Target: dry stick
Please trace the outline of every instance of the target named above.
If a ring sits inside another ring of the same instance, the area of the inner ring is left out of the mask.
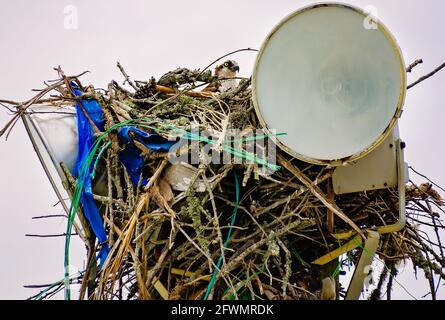
[[[140,294],[139,298],[142,299],[149,299],[150,295],[144,282],[140,268],[141,263],[140,262],[135,252],[130,245],[128,248],[131,256],[132,256],[134,268],[136,275],[136,280],[138,283],[138,289],[140,290]],[[116,226],[114,225],[115,232],[120,236],[121,236],[123,232]],[[122,285],[121,286],[122,277],[119,279],[120,283],[119,288],[119,293],[121,297],[121,293]],[[112,222],[108,221],[109,225]]]
[[[172,88],[160,85],[156,85],[155,87],[158,92],[169,94],[183,94],[188,96],[206,98],[210,98],[215,96],[215,93],[209,92],[198,92],[190,91],[190,89],[181,91],[178,91]]]
[[[29,107],[49,92],[56,88],[64,83],[63,80],[62,80],[48,87],[43,90],[38,94],[26,102],[22,103],[17,106],[18,110],[11,120],[7,122],[7,123],[0,132],[0,137],[8,131],[6,138],[7,139],[12,129],[23,114],[26,110]]]
[[[124,86],[126,82],[135,90],[137,91],[138,89],[129,78],[128,74],[126,73],[124,69],[120,63],[121,62],[117,62],[117,66],[123,75],[125,79],[124,83],[123,81]]]
[[[257,249],[266,244],[269,238],[263,238],[263,239],[255,243],[246,249],[240,255],[233,259],[231,259],[229,263],[222,269],[220,273],[218,273],[217,278],[221,274],[225,274],[231,271],[237,267],[248,255],[252,253]],[[282,228],[275,232],[275,236],[278,237],[283,236],[288,233],[293,229],[297,229],[302,230],[314,225],[316,223],[312,220],[297,220],[290,223],[286,226]]]
[[[119,150],[119,146],[116,135],[112,131],[109,135],[112,142],[111,149],[107,150],[106,164],[107,172],[107,185],[108,197],[107,210],[106,214],[110,215],[110,226],[108,240],[111,248],[114,244],[114,212],[112,200],[113,200],[112,176],[111,169],[111,163],[110,159],[113,152],[117,153]],[[104,116],[106,120],[106,129],[108,129],[115,125],[115,122],[110,111],[103,107]],[[111,107],[114,100],[114,96],[111,85],[108,86],[109,94],[109,102]]]
[[[335,214],[349,225],[361,235],[365,240],[365,237],[362,230],[345,214],[343,212],[334,202],[329,200],[318,187],[313,185],[309,178],[300,171],[297,167],[293,165],[282,156],[278,154],[278,162],[290,172],[296,176],[324,205]]]
[[[67,218],[67,216],[65,215],[59,215],[55,214],[57,215],[51,215],[39,216],[35,216],[30,219],[42,219],[46,218],[61,217]]]
[[[204,171],[200,173],[205,183],[211,202],[214,214],[213,221],[217,232],[217,236],[220,244],[221,255],[223,264],[222,266],[226,265],[226,261],[224,252],[225,250],[223,238],[219,223],[217,210],[215,201],[213,193],[207,178]],[[233,291],[236,299],[238,298],[237,295],[236,291],[231,279],[229,278],[228,280]],[[215,288],[215,286],[213,286],[209,298],[212,299]]]
[[[145,191],[149,190],[151,186],[155,183],[165,167],[168,164],[169,160],[164,158],[158,167],[155,172],[149,180],[147,184],[144,188]]]
[[[85,244],[89,249],[94,250],[95,237],[92,231],[88,221],[85,216],[81,207],[78,207],[77,216],[81,224],[82,229],[78,225],[76,221],[72,221],[76,232],[80,234]],[[62,162],[59,164],[67,180],[61,182],[71,199],[73,196],[73,191],[76,187],[76,181],[72,175],[70,171],[66,166],[65,163]],[[82,231],[83,231],[83,237],[82,235]]]
[[[148,236],[143,238],[142,237],[144,230],[146,230],[148,222],[146,221],[142,222],[142,219],[141,222],[143,224],[141,232],[140,232],[138,237],[142,239],[140,241],[142,245],[141,248],[141,254],[142,258],[141,265],[141,273],[145,275],[147,274],[147,268],[149,255],[146,244],[144,245],[146,240],[148,240]],[[140,239],[136,240],[136,237],[133,241],[133,243],[137,243]]]
[[[96,270],[95,265],[91,267],[94,262],[95,264],[95,237],[87,220],[83,213],[82,209],[79,207],[77,211],[77,216],[83,228],[83,232],[85,233],[83,240],[87,249],[87,268],[85,273],[83,277],[82,283],[79,294],[79,300],[83,300],[86,290],[88,284],[93,283],[89,288],[90,292],[93,289],[94,281],[91,280],[91,277],[96,277]],[[66,179],[62,184],[71,198],[73,197],[73,191],[76,187],[76,181],[69,170],[63,162],[61,161],[60,166],[65,175]],[[78,230],[77,223],[74,220],[73,223],[75,230]],[[93,270],[94,274],[91,274]]]
[[[428,252],[425,252],[426,260],[428,262],[429,272],[430,273],[428,279],[430,286],[430,291],[432,298],[432,300],[436,300],[436,294],[434,280],[434,272],[430,258]],[[426,246],[423,244],[422,242],[422,246]],[[425,275],[426,277],[426,274]]]
[[[412,217],[407,217],[411,220],[418,223],[419,224],[426,226],[435,227],[433,228],[437,227],[437,222],[434,218],[434,224],[429,223],[416,219]],[[443,228],[443,225],[442,225],[438,226],[438,227]],[[412,210],[414,209],[409,209]],[[421,212],[423,212],[422,210]]]
[[[0,104],[7,104],[17,106],[23,104],[23,102],[19,102],[11,100],[8,100],[0,99]],[[8,107],[4,106],[6,108],[10,111],[15,112],[17,111],[15,110],[9,109]]]
[[[221,230],[220,228],[217,209],[212,190],[205,174],[205,172],[202,172],[201,175],[202,176],[206,186],[210,199],[214,215],[213,218],[213,225],[215,226],[217,233],[218,240],[220,244],[221,255],[223,261],[223,265],[226,263],[224,253],[224,243]]]
[[[327,219],[326,221],[328,232],[333,233],[334,231],[334,213],[329,209],[327,209]],[[334,194],[333,190],[332,179],[329,179],[328,183],[327,184],[327,197],[330,201],[334,201]]]
[[[50,234],[46,235],[30,234],[25,234],[25,236],[30,237],[46,238],[57,237],[64,237],[68,234],[65,233],[61,233],[63,234]],[[77,233],[72,233],[71,236],[76,235],[80,235]]]
[[[79,101],[78,105],[90,124],[96,134],[99,135],[102,133],[91,118],[89,114],[85,109],[82,103],[82,101]],[[64,81],[66,87],[70,94],[73,98],[76,97],[76,96],[72,87],[71,86],[69,79],[68,79],[63,71],[59,65],[58,68],[55,68],[56,72],[57,71]]]
[[[254,213],[254,216],[258,217],[263,214],[266,213],[267,213],[276,208],[282,205],[287,203],[292,197],[292,195],[280,199],[274,200],[272,204]]]
[[[282,287],[283,293],[283,297],[287,296],[286,295],[286,288],[288,288],[292,295],[296,296],[296,293],[293,288],[289,282],[289,279],[292,273],[291,268],[291,253],[290,251],[282,241],[280,238],[276,238],[279,245],[283,250],[285,253],[286,262],[285,267],[285,275],[282,280],[286,279],[283,283]]]
[[[156,273],[161,267],[167,255],[170,251],[170,244],[166,243],[159,258],[158,259],[154,267],[150,270],[149,270],[147,274],[145,283],[146,287],[149,287],[151,283],[152,283]],[[172,241],[176,237],[177,231],[176,229],[172,234],[171,237]]]
[[[444,188],[437,184],[426,176],[417,171],[411,166],[409,166],[409,170],[410,169],[415,173],[420,176],[426,179],[435,186],[444,192],[445,192],[445,188]]]
[[[118,240],[122,242],[122,244],[119,248],[115,258],[109,269],[105,271],[105,267],[109,264],[107,259],[105,263],[103,276],[106,280],[113,274],[111,282],[114,283],[117,275],[119,267],[121,266],[124,259],[125,249],[130,245],[130,241],[135,229],[139,215],[146,203],[149,197],[149,193],[145,191],[145,193],[141,195],[139,200],[135,207],[134,212],[131,217],[123,231]],[[156,171],[150,179],[148,183],[143,190],[147,191],[155,182],[168,162],[165,158],[158,167]]]
[[[138,285],[139,295],[138,299],[146,300],[150,298],[151,297],[147,289],[148,286],[144,283],[143,276],[141,270],[141,263],[133,249],[130,246],[129,250],[133,260],[133,267],[135,271]],[[121,276],[120,278],[120,282],[122,280]]]
[[[101,273],[101,278],[98,279],[98,287],[95,293],[96,298],[100,298],[103,294],[103,293],[106,289],[102,288],[107,284],[109,278],[108,273],[105,277],[105,270],[109,263],[108,258],[107,259]],[[113,247],[112,246],[110,252],[107,257],[114,256],[115,251],[120,250],[119,245],[121,241],[122,243],[123,237],[124,239],[123,231],[119,229],[116,225],[114,225],[114,229],[118,236],[118,238]],[[109,224],[107,225],[111,225],[111,223],[108,217],[104,215],[104,222]],[[126,228],[129,225],[127,224]],[[130,279],[127,281],[131,281]]]
[[[431,219],[434,225],[434,228],[436,236],[438,243],[439,248],[441,256],[444,257],[444,254],[442,245],[439,233],[439,226],[438,228],[436,220],[434,216],[432,216]],[[427,202],[428,207],[432,212],[432,209],[429,203]],[[419,235],[420,237],[420,234]]]
[[[192,239],[191,239],[189,235],[184,231],[179,223],[175,221],[176,226],[192,245],[207,258],[209,262],[215,269],[216,270],[218,269],[212,258]],[[217,275],[215,280],[217,280],[219,277],[221,275],[223,279],[229,287],[230,285],[230,284],[226,278],[225,273],[219,272]]]
[[[106,282],[111,278],[110,282],[113,284],[115,283],[118,272],[123,262],[125,253],[125,249],[129,246],[130,240],[132,236],[136,222],[140,212],[144,208],[145,203],[148,199],[148,193],[143,193],[140,197],[139,201],[133,213],[111,251],[108,256],[109,257],[113,256],[115,251],[117,251],[116,255],[113,261],[108,258],[105,262],[102,273],[102,277]],[[105,290],[103,280],[99,285],[98,296],[101,296],[103,291]],[[119,247],[118,243],[122,243]]]
[[[425,252],[428,252],[433,255],[437,262],[444,268],[445,268],[445,259],[444,257],[440,257],[432,248],[425,245],[422,240],[419,234],[412,232],[411,234],[412,238],[416,240],[418,242],[416,243],[410,239],[405,238],[404,241],[405,241],[420,251],[420,250],[424,249]]]
[[[429,239],[429,235],[426,232],[422,231],[416,231],[418,232],[417,235],[423,240],[427,243],[431,245],[432,246],[438,247],[439,249],[442,248],[439,244],[434,242]],[[420,233],[424,233],[425,235],[426,236],[421,236]]]
[[[116,100],[111,103],[110,104],[111,109],[115,112],[117,117],[120,122],[132,119],[130,115],[127,111],[120,107],[122,103]]]
[[[93,249],[88,248],[87,253],[87,266],[86,271],[83,276],[82,281],[81,287],[79,291],[79,300],[83,300],[86,292],[88,286],[89,293],[91,294],[91,291],[94,291],[94,287],[95,283],[94,279],[96,278],[96,273],[97,269],[96,262],[95,250]]]
[[[407,90],[413,87],[423,81],[431,77],[442,69],[445,68],[445,62],[431,72],[419,78],[418,80],[411,84],[407,86]]]
[[[20,118],[25,112],[27,108],[34,104],[39,102],[41,98],[51,91],[59,87],[64,83],[64,79],[60,79],[60,80],[44,89],[41,89],[38,94],[29,100],[28,101],[17,104],[18,109],[16,113],[10,121],[8,121],[6,125],[0,131],[0,137],[8,131],[6,138],[7,140],[12,129]],[[73,77],[68,77],[68,81],[69,80],[75,79],[85,74],[90,71],[85,71],[78,75]]]
[[[406,72],[410,73],[414,67],[416,67],[418,65],[423,63],[423,60],[421,59],[417,59],[406,68]]]
[[[109,202],[107,208],[108,208],[108,212],[110,219],[110,227],[108,239],[109,239],[109,243],[110,247],[113,247],[114,243],[114,211],[112,202],[113,196],[112,180],[111,171],[111,166],[110,157],[111,151],[109,148],[107,151],[106,163],[107,169],[107,180],[108,194],[108,198]]]
[[[436,300],[436,292],[435,290],[433,274],[434,274],[434,269],[432,265],[434,262],[432,263],[429,257],[428,252],[429,251],[435,252],[432,249],[427,247],[420,239],[416,239],[421,246],[423,247],[419,248],[415,246],[416,250],[420,257],[423,261],[418,265],[415,264],[416,266],[421,268],[424,272],[425,277],[428,279],[430,287],[430,292],[432,296],[432,300]],[[423,248],[423,252],[425,255],[425,257],[422,256],[422,248]],[[429,271],[427,273],[426,267],[428,266]],[[405,239],[406,242],[408,242],[408,239]],[[416,235],[412,235],[414,236],[415,239]]]

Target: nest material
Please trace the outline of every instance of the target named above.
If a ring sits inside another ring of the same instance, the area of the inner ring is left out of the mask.
[[[338,240],[328,231],[327,216],[335,214],[333,233],[357,229],[363,230],[394,222],[398,214],[398,190],[387,189],[337,196],[332,200],[327,196],[332,171],[325,167],[308,164],[291,158],[277,149],[279,169],[271,174],[264,173],[259,163],[244,161],[226,164],[201,163],[192,167],[180,167],[183,172],[170,174],[171,167],[165,154],[145,153],[147,170],[151,171],[151,180],[146,187],[134,186],[117,157],[120,148],[115,131],[110,131],[103,140],[113,142],[103,155],[103,170],[106,174],[107,194],[95,196],[108,232],[109,257],[100,271],[96,265],[96,253],[99,247],[80,207],[78,214],[81,222],[77,229],[87,248],[88,268],[70,281],[81,283],[80,299],[327,299],[322,285],[327,282],[336,291],[327,298],[339,298],[345,294],[337,275],[356,263],[362,250],[358,248],[324,266],[318,266],[310,263],[346,243],[348,239]],[[154,80],[131,82],[124,71],[125,80],[135,89],[130,92],[112,80],[105,93],[90,87],[84,88],[84,99],[96,99],[103,109],[108,129],[121,122],[136,119],[135,126],[149,123],[153,130],[169,138],[173,128],[188,130],[191,124],[222,134],[229,128],[247,129],[260,127],[251,104],[250,79],[243,79],[237,88],[225,93],[213,94],[196,92],[198,86],[215,80],[208,74],[182,68],[168,73],[158,83]],[[376,287],[370,295],[370,299],[380,299],[386,290],[388,299],[401,261],[410,260],[415,269],[422,269],[430,285],[432,298],[436,295],[436,279],[444,277],[445,260],[440,235],[443,226],[440,218],[443,202],[432,185],[418,187],[411,183],[407,188],[407,224],[405,230],[382,236],[377,256],[384,266],[380,274],[375,275]],[[40,103],[53,104],[55,109],[62,105],[71,105],[74,99],[68,86],[69,81],[78,81],[77,77],[66,77],[59,67],[60,79],[31,100],[17,104],[16,117],[24,113],[29,106]],[[186,171],[191,180],[181,188],[173,179]],[[67,173],[67,192],[73,194],[77,182]],[[49,297],[63,287],[59,286],[45,290],[45,296]],[[45,97],[54,90],[59,91],[58,96]],[[435,240],[426,237],[425,232],[436,236]],[[220,153],[220,145],[211,145]],[[208,143],[199,141],[201,148]]]

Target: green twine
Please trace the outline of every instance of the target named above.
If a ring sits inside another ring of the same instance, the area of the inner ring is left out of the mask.
[[[97,166],[100,159],[105,151],[112,143],[110,140],[105,146],[103,146],[99,152],[98,157],[97,157],[95,162],[93,168],[91,175],[91,179],[94,179],[95,177]]]
[[[72,228],[77,211],[79,206],[80,198],[89,169],[96,153],[98,149],[106,135],[108,135],[110,131],[129,124],[133,121],[131,120],[114,125],[100,135],[93,144],[89,153],[87,159],[81,167],[77,181],[76,187],[74,191],[68,217],[67,229],[66,234],[65,241],[64,264],[64,275],[65,297],[66,300],[70,300],[71,297],[70,292],[69,269],[69,251],[71,234]],[[106,144],[99,154],[102,155],[107,146]],[[96,160],[96,165],[99,158],[99,156]]]
[[[235,221],[237,213],[239,202],[239,185],[238,178],[234,170],[235,185],[236,197],[236,199],[235,206],[233,211],[229,229],[226,240],[224,244],[224,248],[225,250],[228,246]],[[216,278],[218,271],[220,268],[223,258],[223,251],[221,255],[219,258],[215,269],[211,279],[204,297],[204,300],[208,300],[207,299],[215,283]]]

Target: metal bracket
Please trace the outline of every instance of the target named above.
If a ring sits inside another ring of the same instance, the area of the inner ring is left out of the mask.
[[[364,272],[371,264],[378,246],[380,235],[388,233],[400,231],[404,228],[406,222],[405,203],[405,178],[406,174],[403,149],[401,140],[397,139],[395,144],[396,148],[397,174],[399,201],[399,214],[398,219],[394,224],[377,227],[375,231],[371,230],[366,230],[367,236],[364,244],[363,251],[350,283],[345,300],[351,300],[358,299],[363,288],[368,272]],[[313,261],[312,264],[323,265],[337,258],[341,255],[354,249],[362,245],[362,238],[353,231],[342,234],[331,234],[338,239],[348,239],[354,237],[344,245]]]
[[[365,241],[362,253],[358,264],[356,267],[352,278],[346,295],[345,300],[355,300],[359,299],[362,290],[366,280],[368,276],[369,277],[371,269],[370,267],[372,263],[374,256],[379,244],[380,235],[377,231],[368,230],[367,234],[367,238]]]
[[[399,231],[404,228],[406,222],[405,203],[405,169],[404,156],[402,146],[402,142],[399,138],[396,142],[397,166],[399,202],[399,216],[397,222],[393,224],[379,227],[377,227],[375,231],[368,230],[368,237],[365,242],[364,248],[359,261],[352,278],[346,295],[345,300],[355,300],[359,299],[361,293],[366,279],[369,275],[370,269],[366,270],[371,264],[374,258],[375,253],[378,247],[380,235],[383,234]]]

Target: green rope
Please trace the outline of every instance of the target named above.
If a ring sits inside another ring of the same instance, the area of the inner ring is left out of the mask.
[[[238,178],[234,170],[235,185],[236,197],[236,199],[235,206],[233,211],[230,225],[226,240],[224,244],[224,248],[225,250],[228,246],[235,221],[237,213],[239,202],[239,185]],[[220,268],[223,258],[223,251],[221,255],[219,258],[215,269],[211,279],[204,297],[204,300],[208,300],[207,299],[215,283],[216,278],[218,271]]]
[[[93,168],[91,175],[91,179],[94,179],[95,177],[96,172],[98,163],[100,159],[105,151],[112,143],[110,140],[106,145],[103,146],[99,152],[98,157],[97,157],[95,162]]]
[[[65,273],[64,283],[65,287],[65,299],[70,301],[70,294],[69,271],[69,254],[70,238],[71,232],[79,205],[81,195],[88,172],[91,164],[98,148],[103,139],[104,135],[101,135],[93,145],[92,150],[89,154],[85,162],[82,166],[80,171],[79,176],[76,187],[74,191],[73,198],[70,209],[66,235],[65,242],[65,257],[64,261]]]
[[[86,161],[85,161],[80,170],[79,175],[76,182],[76,187],[74,191],[70,208],[68,216],[68,220],[65,241],[64,264],[64,275],[65,297],[66,300],[70,300],[71,297],[70,292],[69,269],[69,251],[72,227],[79,207],[80,198],[89,169],[96,153],[104,138],[108,135],[110,131],[122,126],[129,124],[133,120],[129,120],[115,125],[111,127],[100,135],[93,144],[90,151]],[[99,154],[103,154],[103,152],[107,146],[105,146]]]

